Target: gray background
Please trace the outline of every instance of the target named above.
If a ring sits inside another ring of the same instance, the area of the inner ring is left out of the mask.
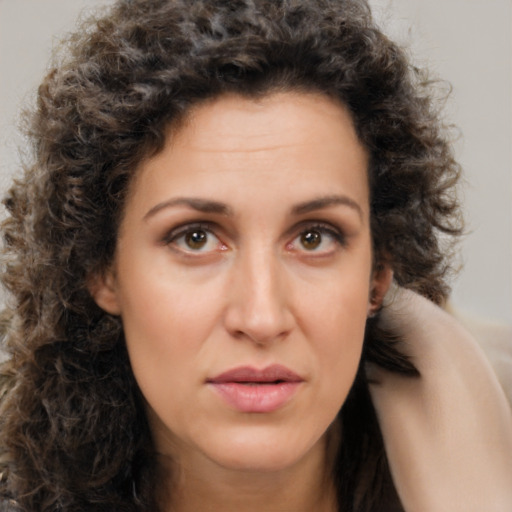
[[[447,105],[446,119],[460,127],[462,137],[456,144],[456,153],[465,170],[464,200],[469,234],[462,242],[460,259],[464,266],[455,283],[452,300],[456,307],[468,315],[492,321],[512,323],[512,172],[511,128],[512,50],[511,38],[512,10],[511,0],[370,0],[377,18],[388,34],[407,47],[417,63],[428,66],[437,75],[453,84],[453,93]],[[66,31],[71,30],[79,13],[109,3],[103,0],[0,0],[0,195],[5,190],[17,169],[23,141],[16,132],[20,108],[33,100],[37,85],[48,64],[52,48]]]

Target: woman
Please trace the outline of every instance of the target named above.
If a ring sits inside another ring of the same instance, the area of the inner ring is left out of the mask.
[[[2,494],[7,510],[144,510],[157,511],[218,510],[316,511],[353,510],[440,510],[465,496],[458,486],[452,494],[453,472],[442,473],[448,449],[463,461],[468,443],[478,440],[479,471],[457,467],[457,481],[474,486],[479,501],[496,508],[507,504],[510,464],[502,449],[510,449],[510,417],[494,378],[465,334],[428,301],[411,292],[400,292],[390,306],[381,308],[392,280],[439,303],[445,298],[448,263],[437,234],[458,234],[457,205],[451,192],[459,173],[429,97],[426,77],[411,69],[400,50],[376,29],[366,5],[358,1],[256,2],[125,0],[70,40],[69,55],[42,83],[33,120],[34,164],[11,190],[5,202],[10,214],[3,231],[9,258],[3,280],[13,297],[7,318],[1,428]],[[474,409],[473,387],[486,393],[485,421],[473,418],[464,443],[442,440],[454,423],[450,411],[420,425],[430,397],[443,414],[452,382],[466,383],[456,396],[464,412]],[[449,375],[443,367],[456,351],[464,362]],[[497,476],[492,488],[477,478],[492,467]],[[444,338],[454,339],[443,354]],[[470,366],[472,380],[461,380]],[[397,431],[397,423],[413,427]]]

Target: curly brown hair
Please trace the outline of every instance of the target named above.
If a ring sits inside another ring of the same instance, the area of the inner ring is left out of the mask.
[[[167,127],[182,118],[197,103],[229,92],[255,98],[276,91],[314,91],[342,100],[352,114],[358,135],[370,155],[371,223],[376,266],[385,259],[392,266],[396,282],[439,302],[447,292],[445,277],[449,266],[447,247],[438,234],[459,234],[458,206],[452,190],[459,173],[425,73],[411,66],[404,52],[377,28],[365,1],[356,0],[119,0],[103,17],[89,21],[67,41],[65,56],[41,83],[30,127],[35,159],[11,188],[4,202],[10,215],[3,223],[5,262],[2,280],[10,295],[5,317],[3,348],[8,355],[0,376],[0,495],[17,511],[157,511],[158,465],[138,388],[130,369],[120,319],[107,314],[96,305],[87,287],[89,277],[105,272],[112,260],[126,192],[141,159],[157,153],[163,146]],[[339,416],[344,434],[334,467],[341,511],[390,510],[395,496],[362,364],[354,386]],[[392,371],[415,375],[415,369],[372,319],[368,322],[362,362],[372,361]]]

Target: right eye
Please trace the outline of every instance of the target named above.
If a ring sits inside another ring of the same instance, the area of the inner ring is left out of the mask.
[[[304,227],[286,247],[295,252],[299,252],[313,256],[326,256],[334,254],[339,248],[344,246],[346,242],[343,234],[340,229],[330,224],[324,223],[314,223]]]
[[[183,226],[177,230],[170,233],[166,240],[166,244],[180,251],[187,253],[201,254],[224,250],[227,248],[212,231],[210,227],[199,225]]]

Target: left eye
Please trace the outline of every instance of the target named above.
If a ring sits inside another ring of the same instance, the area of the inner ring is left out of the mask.
[[[204,253],[222,249],[224,246],[217,236],[214,235],[211,230],[200,226],[192,226],[175,233],[174,233],[167,239],[167,243],[184,252]]]
[[[341,234],[332,229],[321,226],[304,229],[291,243],[293,249],[298,250],[302,250],[308,252],[330,252],[343,243],[343,238]]]

